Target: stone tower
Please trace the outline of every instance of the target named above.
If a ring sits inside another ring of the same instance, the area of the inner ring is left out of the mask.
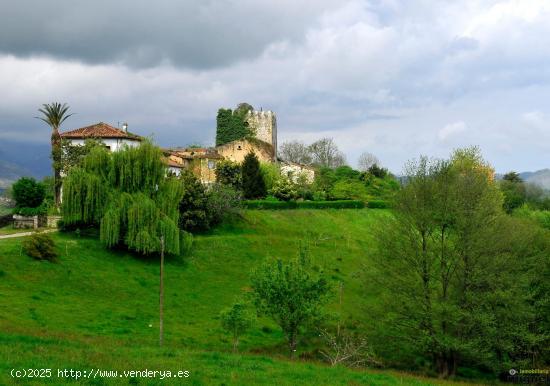
[[[273,157],[276,161],[277,153],[277,129],[276,116],[274,112],[269,110],[267,111],[249,111],[247,114],[246,120],[254,132],[257,139],[270,144],[273,148]]]

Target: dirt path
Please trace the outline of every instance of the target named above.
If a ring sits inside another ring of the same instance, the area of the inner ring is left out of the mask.
[[[28,236],[29,236],[36,232],[30,231],[26,232],[24,232],[11,234],[5,235],[0,235],[0,240],[3,239],[14,238]],[[44,230],[36,233],[49,233],[57,231],[57,229],[47,229],[49,230]]]

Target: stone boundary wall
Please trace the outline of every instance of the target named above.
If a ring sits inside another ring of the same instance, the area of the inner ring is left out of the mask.
[[[19,229],[36,229],[45,226],[47,222],[46,216],[29,216],[13,215],[14,224],[14,228]]]

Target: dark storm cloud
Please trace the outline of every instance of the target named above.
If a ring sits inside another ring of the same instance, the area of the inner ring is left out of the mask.
[[[22,57],[43,55],[95,64],[121,63],[130,67],[152,67],[165,61],[179,67],[204,68],[222,67],[240,60],[254,58],[262,52],[269,43],[284,40],[298,40],[321,12],[326,9],[327,1],[307,1],[295,2],[284,0],[273,2],[247,0],[219,1],[209,0],[189,1],[167,0],[146,1],[138,0],[101,0],[97,1],[67,0],[46,1],[42,0],[17,0],[3,3],[0,13],[0,52]]]

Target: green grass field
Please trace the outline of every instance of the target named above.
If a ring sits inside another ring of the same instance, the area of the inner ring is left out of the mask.
[[[259,319],[251,331],[241,339],[240,355],[230,354],[231,342],[219,325],[218,313],[247,289],[251,270],[266,258],[296,256],[300,244],[308,243],[316,268],[325,270],[334,283],[344,281],[343,314],[367,323],[368,305],[376,299],[365,296],[358,273],[368,257],[374,241],[370,231],[389,212],[382,210],[297,210],[293,211],[247,211],[241,221],[220,227],[210,234],[196,236],[193,251],[183,260],[168,260],[166,264],[165,295],[165,347],[158,349],[158,260],[137,257],[125,252],[107,251],[93,237],[59,234],[54,235],[60,255],[58,264],[35,261],[21,253],[21,239],[0,240],[0,380],[0,384],[31,384],[28,379],[17,382],[8,375],[11,368],[53,368],[133,370],[153,369],[190,370],[190,378],[169,384],[208,384],[349,385],[438,384],[442,382],[390,371],[354,370],[339,367],[333,368],[314,360],[315,337],[305,337],[301,350],[302,360],[293,363],[286,359],[286,346],[280,330],[269,320]],[[166,380],[123,379],[123,384],[166,384]],[[121,384],[107,379],[80,379],[77,384]],[[62,381],[53,376],[50,384],[58,384]],[[335,312],[337,308],[335,301],[330,307]]]

